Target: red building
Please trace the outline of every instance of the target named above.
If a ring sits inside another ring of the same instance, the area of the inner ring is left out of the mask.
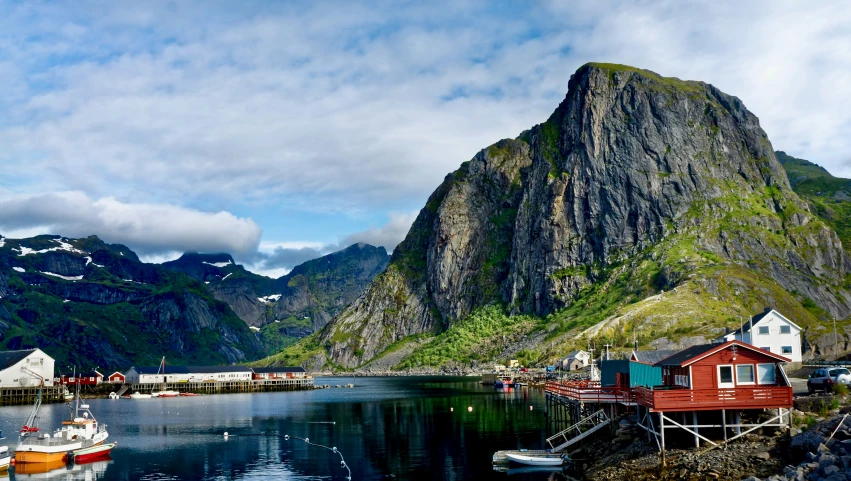
[[[84,372],[75,374],[59,374],[59,377],[53,379],[55,384],[72,385],[80,384],[81,385],[98,385],[102,383],[104,376],[100,373],[96,371],[92,371],[88,372]]]
[[[660,449],[665,450],[665,429],[682,429],[692,434],[697,445],[703,440],[713,445],[717,443],[700,434],[700,428],[720,428],[724,441],[730,441],[761,427],[784,426],[791,422],[790,410],[793,403],[792,387],[781,366],[790,359],[739,341],[730,341],[725,343],[693,346],[654,364],[662,369],[662,385],[650,387],[635,387],[636,402],[644,411],[640,425],[660,441]],[[741,419],[746,412],[762,412],[766,410],[776,410],[771,419],[760,424],[747,424]],[[734,435],[728,439],[730,429]]]
[[[252,379],[257,380],[272,380],[291,379],[304,378],[306,374],[305,368],[300,367],[268,367],[264,368],[252,368]]]
[[[110,383],[119,384],[123,384],[125,381],[125,375],[122,373],[117,371],[112,374],[108,378]]]

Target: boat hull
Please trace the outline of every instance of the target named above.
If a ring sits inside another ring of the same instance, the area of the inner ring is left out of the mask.
[[[73,459],[75,463],[79,464],[98,460],[108,458],[112,449],[115,447],[115,443],[103,444],[98,446],[77,451],[73,453]]]
[[[560,466],[564,463],[564,459],[560,456],[548,456],[544,457],[540,456],[528,456],[509,453],[504,456],[511,461],[520,464],[531,466]]]
[[[0,472],[2,472],[6,470],[10,467],[11,461],[11,456],[7,455],[0,457]]]
[[[64,462],[66,455],[66,451],[56,452],[22,451],[16,451],[15,456],[16,464],[41,463],[49,463]]]

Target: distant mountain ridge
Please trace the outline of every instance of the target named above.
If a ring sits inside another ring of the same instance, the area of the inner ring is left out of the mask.
[[[0,236],[0,346],[10,349],[40,347],[61,362],[87,368],[126,368],[133,364],[155,364],[163,354],[175,363],[220,364],[254,360],[313,332],[361,292],[364,286],[385,267],[388,259],[385,249],[359,244],[299,266],[286,276],[276,280],[252,273],[235,263],[231,255],[187,253],[179,259],[159,265],[142,263],[134,252],[121,244],[107,244],[95,236],[79,239],[44,235],[26,239],[11,239]]]

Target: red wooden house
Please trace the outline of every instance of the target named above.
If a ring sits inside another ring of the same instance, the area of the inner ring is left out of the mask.
[[[124,384],[125,382],[125,375],[122,373],[117,371],[112,374],[108,378],[110,383],[119,384]]]
[[[662,385],[650,387],[637,387],[635,391],[637,404],[645,409],[642,427],[661,438],[661,447],[664,452],[664,432],[666,428],[680,428],[694,434],[696,444],[701,439],[712,444],[717,444],[698,433],[700,428],[722,428],[725,442],[727,438],[728,427],[734,429],[736,434],[731,440],[760,427],[785,425],[793,402],[793,397],[791,385],[781,366],[791,359],[735,340],[720,344],[709,344],[690,347],[655,364],[662,369]],[[763,424],[741,424],[741,413],[745,411],[775,409],[779,414]],[[699,424],[698,412],[704,421],[711,419],[711,424]],[[652,413],[657,413],[658,424],[654,423]],[[691,421],[686,417],[686,413],[691,413]],[[742,433],[741,428],[751,428]]]
[[[104,376],[100,373],[96,371],[92,371],[88,372],[84,372],[75,374],[61,374],[56,378],[54,378],[54,384],[73,385],[79,384],[82,385],[98,385],[102,383]]]

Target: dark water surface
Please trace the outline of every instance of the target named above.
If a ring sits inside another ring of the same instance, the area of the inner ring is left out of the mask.
[[[284,435],[307,437],[313,442],[338,447],[351,467],[354,480],[403,479],[490,479],[547,480],[548,473],[499,473],[492,470],[491,459],[494,450],[520,448],[539,449],[544,445],[546,421],[543,391],[527,388],[503,392],[478,384],[479,378],[453,377],[403,377],[399,378],[356,378],[354,389],[336,388],[314,391],[218,395],[147,400],[101,399],[87,401],[100,422],[107,423],[111,441],[119,442],[109,461],[37,474],[11,473],[12,479],[101,480],[226,480],[345,479],[346,471],[340,467],[338,455],[297,440],[283,440]],[[30,406],[0,407],[0,424],[11,450],[16,446],[16,433],[28,415]],[[52,431],[67,415],[66,405],[50,405],[42,407],[40,427]],[[316,384],[341,385],[352,382],[352,378],[318,378]],[[221,434],[227,430],[231,436],[226,441]]]

